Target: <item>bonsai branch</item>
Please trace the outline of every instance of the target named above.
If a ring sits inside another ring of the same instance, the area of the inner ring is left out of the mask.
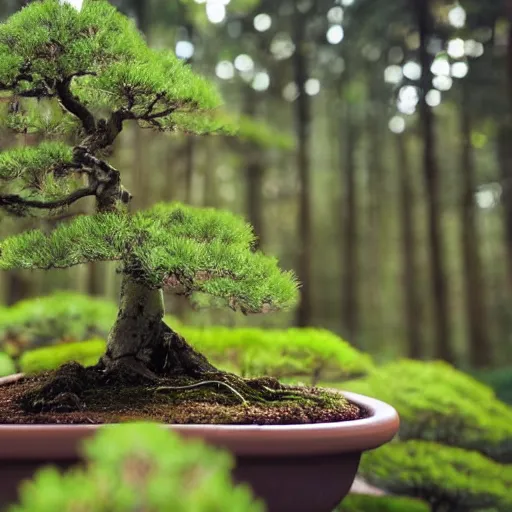
[[[77,190],[65,197],[57,200],[47,202],[43,201],[27,199],[21,197],[17,195],[8,195],[0,196],[0,207],[16,207],[42,209],[56,209],[70,206],[78,200],[88,196],[92,196],[96,194],[96,188],[92,187],[89,187]]]
[[[85,132],[90,135],[94,133],[96,129],[96,123],[93,115],[73,94],[70,89],[70,87],[73,77],[69,77],[56,83],[56,91],[60,101],[64,108],[81,120]]]
[[[162,99],[165,95],[165,93],[158,93],[148,106],[142,117],[146,117],[152,114],[154,108],[160,99]]]

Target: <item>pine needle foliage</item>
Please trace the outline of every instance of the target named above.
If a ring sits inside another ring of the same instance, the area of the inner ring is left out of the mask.
[[[155,424],[129,424],[103,427],[95,438],[86,443],[85,450],[87,465],[83,468],[76,468],[64,473],[53,467],[44,468],[38,472],[32,481],[24,483],[21,493],[20,503],[9,508],[9,512],[74,512],[80,510],[91,512],[134,510],[188,512],[204,512],[227,510],[234,512],[263,512],[265,508],[263,504],[255,500],[248,486],[233,484],[230,473],[234,462],[228,454],[197,441],[185,441],[176,434]]]
[[[76,173],[81,173],[114,142],[125,121],[134,121],[142,126],[161,131],[183,131],[204,134],[222,130],[229,132],[230,128],[211,123],[212,113],[222,102],[214,85],[195,73],[171,52],[151,49],[130,19],[121,14],[106,0],[85,0],[81,12],[57,0],[36,0],[0,25],[0,127],[19,133],[37,134],[46,138],[67,138],[73,145],[87,148],[87,159],[78,159],[71,146],[65,153],[54,150],[57,146],[42,145],[36,150],[9,151],[2,159],[0,170],[1,192],[10,196],[0,200],[0,206],[13,214],[22,215],[44,210],[50,214],[84,197],[95,195],[102,174],[96,169],[88,188],[77,189],[80,183],[70,184],[71,163]],[[112,180],[117,172],[101,161],[93,164],[112,171],[108,177]],[[65,162],[68,173],[55,173]],[[20,181],[21,173],[36,179]]]
[[[401,420],[400,439],[417,439],[433,441],[466,449],[478,451],[499,462],[512,463],[512,408],[497,399],[492,389],[443,362],[424,362],[404,360],[392,363],[379,368],[365,378],[344,383],[343,388],[352,391],[373,396],[389,403],[398,410]]]
[[[6,182],[11,182],[15,180],[19,180],[23,186],[40,183],[44,181],[47,175],[72,164],[73,158],[73,148],[61,142],[45,142],[37,146],[18,147],[0,153],[0,180]]]
[[[369,482],[392,493],[421,499],[431,504],[433,511],[468,512],[474,510],[493,510],[505,512],[512,509],[512,497],[510,493],[512,486],[512,467],[499,464],[476,452],[425,441],[409,441],[389,444],[363,456],[360,472]]]
[[[16,131],[40,131],[46,135],[67,135],[73,146],[50,140],[35,148],[12,149],[0,155],[0,184],[5,195],[0,195],[0,207],[20,216],[35,210],[52,212],[69,207],[80,199],[90,196],[96,197],[97,215],[81,216],[49,233],[35,230],[6,239],[0,245],[0,269],[41,269],[64,268],[94,261],[119,261],[125,275],[153,289],[167,288],[201,302],[208,297],[243,313],[269,312],[293,306],[297,298],[297,284],[294,274],[280,270],[275,259],[254,250],[254,232],[241,218],[229,213],[174,204],[158,206],[131,216],[125,211],[131,195],[122,185],[120,172],[103,159],[128,120],[156,130],[179,130],[197,133],[240,133],[242,129],[229,120],[229,116],[215,113],[221,100],[215,87],[169,51],[150,49],[131,20],[121,14],[106,0],[85,0],[81,11],[57,0],[36,0],[0,25],[0,91],[11,95],[7,109],[0,118]],[[33,99],[49,101],[45,111],[37,112]]]
[[[297,298],[297,284],[294,274],[280,270],[275,259],[253,250],[254,235],[250,226],[240,217],[229,212],[206,208],[198,208],[175,203],[157,205],[149,210],[132,215],[113,213],[79,217],[68,223],[62,224],[49,234],[35,230],[8,238],[0,244],[0,268],[5,270],[16,268],[66,268],[78,264],[101,260],[122,261],[122,271],[151,288],[167,288],[179,294],[209,296],[219,299],[233,309],[248,313],[268,312],[292,306]]]
[[[132,109],[136,113],[143,113],[158,96],[158,101],[153,105],[155,112],[170,108],[188,111],[200,108],[211,108],[219,105],[220,99],[214,87],[198,76],[172,53],[149,49],[132,21],[121,14],[106,0],[86,0],[80,12],[67,4],[61,5],[58,0],[45,0],[35,2],[9,18],[0,28],[0,82],[7,84],[17,82],[12,92],[21,93],[40,87],[47,88],[55,80],[74,77],[73,92],[93,108],[107,108],[114,110],[123,106],[128,108],[133,101]],[[15,79],[25,70],[31,74],[31,81]]]

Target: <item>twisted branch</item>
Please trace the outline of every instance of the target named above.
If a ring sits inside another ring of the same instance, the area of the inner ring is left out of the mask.
[[[64,108],[65,108],[71,113],[81,120],[85,132],[89,135],[94,133],[96,129],[96,122],[93,115],[71,92],[70,87],[73,77],[70,77],[57,82],[55,88],[60,101]]]

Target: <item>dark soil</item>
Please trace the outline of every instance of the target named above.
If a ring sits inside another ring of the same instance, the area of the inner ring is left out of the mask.
[[[0,424],[92,424],[115,423],[130,421],[153,421],[178,424],[255,424],[266,425],[315,423],[354,420],[365,416],[364,412],[356,405],[349,402],[338,392],[312,388],[284,386],[274,379],[266,378],[249,380],[221,372],[203,376],[199,379],[184,377],[162,380],[156,384],[121,374],[106,373],[98,367],[85,368],[76,363],[69,363],[56,371],[27,377],[19,381],[0,387]]]

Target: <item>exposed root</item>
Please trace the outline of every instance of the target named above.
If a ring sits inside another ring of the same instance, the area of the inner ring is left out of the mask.
[[[247,404],[247,402],[243,396],[235,389],[231,386],[225,382],[219,381],[203,381],[198,383],[182,386],[163,386],[156,388],[155,392],[168,391],[177,391],[188,390],[196,388],[202,386],[211,385],[224,386],[230,390],[234,394],[239,397],[243,404]]]

